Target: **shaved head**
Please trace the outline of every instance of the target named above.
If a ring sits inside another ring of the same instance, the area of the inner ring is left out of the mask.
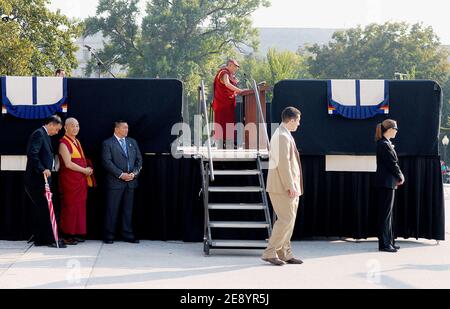
[[[65,127],[66,135],[67,135],[73,138],[77,136],[79,132],[80,128],[78,120],[74,118],[67,118],[65,122]]]
[[[69,118],[65,120],[65,126],[71,125],[75,125],[79,123],[78,122],[77,119],[73,118]]]

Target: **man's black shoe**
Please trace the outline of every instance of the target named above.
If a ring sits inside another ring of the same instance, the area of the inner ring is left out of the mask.
[[[59,239],[58,244],[57,246],[56,242],[54,242],[49,245],[48,246],[48,247],[55,248],[67,248],[67,247],[61,239],[60,241]]]
[[[125,242],[137,244],[141,242],[137,239],[133,238],[125,238],[124,241]]]
[[[303,261],[299,259],[293,258],[290,259],[285,261],[287,264],[303,264]]]
[[[115,242],[113,240],[109,240],[108,239],[104,240],[104,243],[107,244],[112,244]]]
[[[379,251],[388,252],[394,253],[397,252],[397,249],[393,248],[395,247],[389,246],[391,247],[381,248],[380,247]]]

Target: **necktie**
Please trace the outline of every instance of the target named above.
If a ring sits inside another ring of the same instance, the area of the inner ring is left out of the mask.
[[[121,147],[123,150],[127,158],[127,163],[128,173],[130,170],[130,163],[129,161],[127,148],[125,138],[123,138],[119,140]]]
[[[125,139],[120,139],[119,141],[122,148],[122,149],[127,157],[128,157],[128,153],[125,141]]]

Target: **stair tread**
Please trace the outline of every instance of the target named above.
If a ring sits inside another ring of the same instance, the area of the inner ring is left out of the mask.
[[[268,223],[264,221],[259,222],[257,221],[211,221],[210,224],[211,227],[220,227],[241,228],[264,228],[269,226],[269,223]]]
[[[261,171],[257,170],[215,170],[214,173],[216,175],[259,175]]]
[[[263,188],[261,187],[253,186],[231,187],[233,186],[218,186],[216,187],[212,186],[214,187],[209,187],[209,191],[212,192],[259,192],[263,190]]]
[[[253,247],[260,248],[258,247],[265,248],[267,245],[267,240],[211,240],[212,246],[221,247]]]
[[[213,209],[232,210],[253,210],[251,209],[258,210],[262,209],[261,210],[265,208],[265,204],[241,204],[237,203],[233,204],[232,203],[226,204],[225,203],[221,204],[216,203],[212,203],[208,205],[209,209]]]

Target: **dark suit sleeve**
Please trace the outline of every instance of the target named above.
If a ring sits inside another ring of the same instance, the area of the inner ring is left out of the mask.
[[[27,151],[27,159],[30,163],[30,165],[34,171],[40,173],[44,172],[45,168],[40,159],[39,155],[40,151],[43,146],[44,142],[44,136],[37,131],[36,132],[32,134]]]
[[[397,162],[395,156],[393,152],[386,143],[379,143],[378,145],[379,149],[379,153],[381,161],[386,168],[395,176],[399,179],[400,181],[403,176],[403,175]]]
[[[114,163],[112,159],[111,147],[111,143],[109,141],[105,141],[102,146],[102,164],[106,171],[118,178],[119,178],[123,171],[117,167]]]
[[[136,150],[136,159],[135,164],[133,169],[133,173],[134,173],[136,177],[140,174],[142,168],[142,164],[143,160],[140,150],[136,141],[134,140],[133,139],[134,146]]]

